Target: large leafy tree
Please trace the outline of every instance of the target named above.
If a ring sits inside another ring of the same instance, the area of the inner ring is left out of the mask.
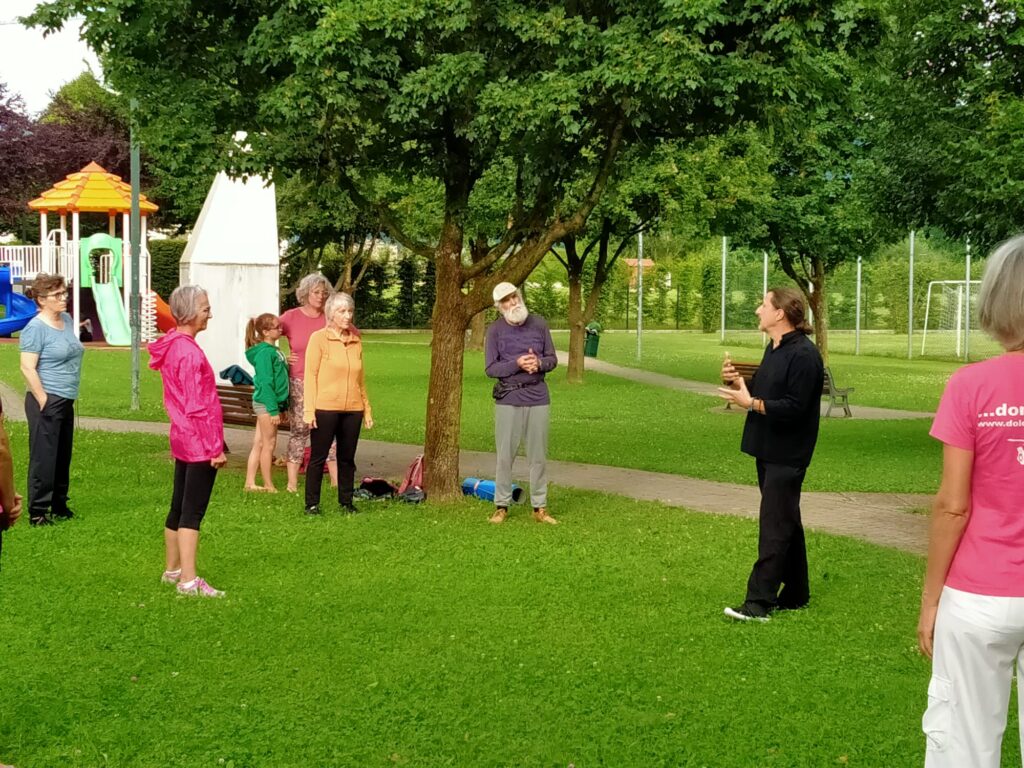
[[[1024,171],[1019,160],[1024,148],[1024,16],[1020,2],[1011,0],[911,0],[894,7],[893,30],[883,51],[885,57],[876,74],[872,108],[878,128],[878,143],[883,161],[877,183],[882,204],[898,222],[908,227],[939,226],[949,235],[968,238],[984,247],[1019,231],[1024,223]]]
[[[756,223],[744,232],[747,244],[772,253],[783,270],[803,292],[813,313],[816,343],[823,357],[828,361],[828,276],[841,264],[871,255],[893,233],[875,209],[873,193],[878,167],[863,124],[854,117],[855,113],[824,104],[807,113],[805,119],[766,138],[772,154],[770,169],[772,184],[757,209]]]
[[[32,240],[38,237],[38,217],[27,210],[27,203],[56,182],[94,161],[110,171],[128,177],[129,137],[126,108],[121,110],[117,98],[102,89],[92,74],[87,72],[57,90],[43,113],[37,119],[28,115],[20,98],[12,93],[0,82],[0,185],[0,231],[12,232],[21,239]]]
[[[685,243],[709,236],[712,226],[748,227],[753,206],[763,201],[772,181],[767,174],[767,153],[755,130],[747,125],[720,135],[691,140],[659,141],[652,146],[634,145],[624,152],[604,197],[582,232],[564,237],[561,250],[553,249],[556,257],[566,269],[569,289],[568,314],[570,333],[567,379],[573,384],[583,381],[583,352],[586,325],[594,319],[605,286],[612,275],[620,256],[636,243],[637,234],[661,232]]]
[[[522,282],[553,244],[580,230],[601,198],[622,149],[657,136],[692,138],[715,132],[737,120],[824,93],[835,84],[825,52],[843,44],[857,27],[857,1],[685,2],[658,0],[531,2],[516,0],[253,0],[212,4],[203,0],[127,0],[99,5],[91,0],[55,0],[38,8],[31,22],[55,29],[76,13],[84,17],[84,33],[116,87],[142,99],[142,120],[164,147],[175,142],[213,144],[239,129],[249,131],[249,150],[230,153],[232,171],[286,176],[298,171],[339,184],[361,210],[374,211],[392,238],[433,263],[436,283],[426,437],[426,481],[433,495],[457,494],[463,335],[470,318],[491,303],[491,290],[498,281]],[[510,204],[490,229],[468,230],[478,182],[499,163],[510,162]],[[427,182],[436,192],[438,216],[427,233],[414,234],[402,217],[400,189],[415,180]],[[565,191],[586,175],[585,193],[568,198]]]

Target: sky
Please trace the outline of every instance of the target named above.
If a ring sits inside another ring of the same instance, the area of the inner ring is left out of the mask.
[[[39,29],[27,29],[16,23],[16,19],[31,12],[39,0],[0,0],[0,79],[7,83],[9,90],[22,95],[29,113],[36,114],[43,110],[49,102],[50,94],[89,68],[99,77],[102,71],[96,57],[78,37],[79,31],[77,25],[67,25],[59,32],[45,38]]]

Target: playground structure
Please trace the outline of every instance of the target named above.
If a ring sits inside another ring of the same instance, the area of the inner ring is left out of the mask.
[[[166,330],[169,315],[165,305],[151,289],[150,257],[147,247],[147,215],[158,211],[158,206],[140,195],[140,258],[135,265],[124,247],[130,240],[131,187],[120,178],[93,162],[59,182],[27,205],[40,214],[40,246],[0,246],[0,273],[0,302],[5,305],[6,315],[0,322],[0,335],[8,335],[22,329],[36,313],[36,304],[13,290],[14,284],[31,282],[38,273],[56,273],[65,277],[71,297],[71,311],[76,329],[80,326],[85,308],[87,317],[95,308],[94,330],[100,330],[108,343],[117,346],[130,345],[131,337],[128,321],[132,269],[138,271],[142,308],[141,339],[145,342],[155,338],[158,330]],[[108,232],[80,238],[80,214],[108,215]],[[59,228],[49,229],[50,213],[59,214]],[[116,238],[118,213],[122,217],[121,238]],[[67,228],[69,215],[71,226],[70,239]]]
[[[19,331],[37,314],[35,303],[14,290],[15,285],[32,281],[40,272],[61,274],[67,280],[72,299],[71,311],[76,329],[85,317],[92,319],[93,333],[101,332],[107,343],[118,346],[131,344],[129,317],[131,272],[137,269],[142,303],[141,341],[148,342],[176,326],[168,306],[151,288],[151,262],[147,244],[147,215],[159,210],[155,204],[140,195],[140,258],[135,265],[125,245],[130,241],[131,187],[94,162],[62,180],[27,205],[40,214],[40,246],[0,246],[0,302],[7,312],[0,322],[0,337]],[[236,364],[252,371],[244,356],[245,327],[249,318],[264,312],[279,312],[280,259],[274,186],[261,178],[231,179],[221,172],[214,180],[180,263],[180,284],[199,284],[207,291],[213,311],[208,331],[199,340],[216,371]],[[84,213],[108,214],[108,232],[81,238],[80,215]],[[48,217],[52,213],[59,214],[59,228],[50,230]],[[116,237],[118,213],[122,216],[121,237]]]

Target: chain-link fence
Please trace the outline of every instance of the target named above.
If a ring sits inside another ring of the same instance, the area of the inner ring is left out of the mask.
[[[827,335],[829,351],[852,354],[953,359],[978,359],[1000,353],[998,345],[979,330],[977,318],[977,292],[985,261],[970,257],[971,289],[966,290],[967,249],[945,242],[936,245],[923,238],[916,239],[913,273],[913,307],[911,311],[910,254],[909,241],[882,250],[871,258],[841,264],[827,274],[824,287],[827,297]],[[664,247],[650,249],[654,263],[645,269],[643,307],[645,329],[677,329],[722,335],[727,344],[759,344],[755,311],[767,286],[792,285],[794,281],[766,253],[725,243],[723,292],[723,247],[720,240],[683,252]],[[605,289],[598,317],[608,328],[635,329],[638,306],[636,267],[623,264]],[[912,311],[914,332],[908,336]]]

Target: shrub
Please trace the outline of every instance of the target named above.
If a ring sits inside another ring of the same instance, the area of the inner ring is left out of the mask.
[[[151,259],[151,288],[166,301],[170,294],[179,284],[179,264],[187,243],[187,239],[166,239],[149,241],[148,246]]]

